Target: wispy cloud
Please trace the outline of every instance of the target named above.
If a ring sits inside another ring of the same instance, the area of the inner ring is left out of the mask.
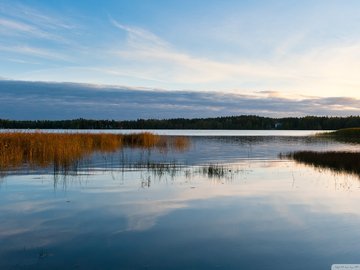
[[[69,19],[64,18],[55,13],[48,10],[46,12],[42,12],[26,5],[13,1],[10,3],[5,3],[7,2],[0,3],[0,13],[18,20],[36,25],[41,28],[54,29],[64,29],[69,30],[77,28],[77,26],[74,22],[69,23]]]
[[[34,58],[38,58],[56,61],[69,61],[69,58],[66,47],[70,45],[75,49],[75,42],[70,37],[70,32],[75,26],[69,24],[64,22],[56,15],[49,13],[47,15],[39,11],[16,2],[10,4],[5,1],[0,4],[0,40],[2,44],[0,47],[0,51],[7,52],[12,54],[10,58],[15,59],[19,59],[18,63],[30,62],[21,58],[25,55]],[[3,59],[9,59],[9,57],[3,57]]]
[[[231,61],[225,62],[208,58],[198,57],[184,51],[180,51],[164,40],[149,31],[136,27],[128,26],[111,19],[111,23],[119,29],[128,34],[125,46],[119,46],[109,51],[121,59],[131,60],[138,64],[137,71],[140,73],[152,66],[147,76],[155,78],[159,81],[166,81],[185,85],[194,85],[203,89],[207,89],[213,85],[223,84],[222,90],[236,90],[241,91],[271,88],[286,92],[311,94],[315,91],[321,95],[338,95],[345,92],[350,96],[358,96],[355,91],[360,85],[356,70],[360,69],[360,41],[327,45],[298,53],[292,53],[290,49],[305,38],[305,33],[297,34],[283,42],[281,46],[274,49],[275,53],[272,59],[254,60],[235,58]],[[113,71],[119,71],[124,67],[114,66]],[[133,75],[136,76],[136,70]]]
[[[150,48],[166,48],[170,47],[170,44],[151,32],[141,28],[133,26],[122,24],[115,20],[110,16],[109,18],[111,23],[117,28],[121,30],[126,31],[128,34],[128,39],[129,45],[139,48],[139,47],[142,48],[146,47],[150,45]]]
[[[37,47],[25,46],[11,46],[13,47],[0,46],[0,51],[14,53],[23,55],[27,55],[31,57],[38,57],[48,59],[66,61],[70,61],[70,59],[65,55],[55,51],[47,49]]]
[[[33,61],[29,61],[21,59],[13,58],[8,58],[5,60],[16,63],[25,64],[38,65],[41,63]],[[1,80],[1,76],[0,78]]]
[[[193,83],[208,83],[216,81],[222,81],[233,78],[240,75],[244,77],[251,78],[260,76],[265,77],[270,77],[274,76],[274,70],[269,69],[266,64],[234,63],[226,63],[209,59],[197,57],[185,52],[178,51],[169,43],[149,31],[136,27],[129,26],[121,24],[113,19],[111,19],[111,23],[118,28],[124,31],[128,34],[126,46],[121,48],[113,48],[112,51],[115,55],[121,58],[125,58],[137,61],[147,69],[149,64],[153,65],[154,77],[161,81],[166,80],[180,83],[184,82],[188,84]],[[162,69],[162,73],[157,72]]]
[[[3,35],[7,36],[11,36],[18,35],[18,36],[23,38],[24,36],[25,35],[31,38],[45,39],[48,40],[54,41],[56,42],[67,43],[67,39],[57,34],[53,34],[52,32],[42,30],[35,26],[18,21],[2,18],[0,16],[0,33]]]
[[[21,11],[23,19],[24,17],[33,22],[39,25],[46,25],[46,27],[56,29],[60,29],[60,28],[68,30],[72,30],[77,28],[77,26],[74,22],[69,23],[69,18],[65,19],[58,16],[58,14],[54,15],[55,14],[51,14],[51,16],[47,15],[27,6],[23,5],[19,5],[17,8],[17,14],[19,14],[19,10]]]
[[[36,30],[32,27],[26,24],[19,22],[2,18],[0,18],[0,26],[2,31],[4,32],[7,30],[12,30],[26,32],[32,32]]]

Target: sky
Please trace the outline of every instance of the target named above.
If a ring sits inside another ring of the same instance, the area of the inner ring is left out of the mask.
[[[28,89],[32,87],[37,89],[38,103],[46,97],[49,102],[72,102],[73,106],[82,103],[70,98],[72,91],[81,92],[81,102],[93,103],[92,94],[97,88],[97,101],[102,104],[108,99],[100,99],[105,89],[116,94],[115,100],[121,100],[124,92],[131,91],[135,99],[128,102],[147,104],[145,92],[153,94],[152,101],[161,94],[169,96],[169,100],[160,105],[170,107],[166,113],[157,107],[135,112],[130,117],[146,117],[152,115],[165,119],[167,115],[193,117],[213,115],[253,114],[282,116],[323,115],[341,115],[360,114],[360,41],[360,1],[352,0],[301,1],[191,0],[106,0],[61,0],[33,1],[0,0],[0,80],[18,82],[18,86],[0,83],[0,117],[15,118],[61,117],[61,115],[48,114],[45,109],[38,111],[30,108],[19,111],[17,102],[34,96]],[[201,102],[216,95],[219,104],[210,103],[201,110],[195,106],[187,110],[190,98],[196,98]],[[90,109],[82,114],[98,118],[123,116]],[[41,82],[53,83],[54,89],[64,88],[60,97],[57,92],[41,88]],[[230,96],[239,101],[240,105],[222,109]],[[64,114],[64,118],[81,116],[76,111],[70,115]],[[275,100],[281,100],[281,107],[271,106]],[[118,101],[117,110],[124,114],[123,107]],[[22,87],[23,91],[19,93],[10,87]],[[324,106],[330,99],[332,105]],[[295,103],[299,108],[291,110]],[[176,99],[173,105],[170,96]],[[14,105],[13,109],[8,108],[10,103]],[[246,104],[249,98],[254,102]],[[185,95],[184,100],[177,98]]]

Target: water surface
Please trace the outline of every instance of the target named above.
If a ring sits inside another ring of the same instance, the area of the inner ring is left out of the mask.
[[[332,263],[360,263],[360,187],[359,176],[301,164],[289,159],[280,159],[279,154],[302,150],[325,151],[360,151],[360,145],[300,136],[191,136],[191,147],[185,151],[125,148],[113,153],[97,153],[79,165],[76,171],[53,175],[51,168],[8,171],[0,180],[0,269],[330,269]]]
[[[108,129],[103,129],[99,130],[95,129],[81,129],[83,130],[75,129],[47,129],[45,130],[41,130],[42,132],[57,133],[61,132],[64,133],[100,133],[123,134],[128,134],[137,133],[148,132],[159,135],[178,136],[224,136],[228,137],[241,136],[304,136],[314,135],[320,132],[327,132],[329,131],[309,130],[206,130],[198,129],[200,130],[172,129]],[[31,132],[38,131],[35,129],[0,129],[0,132],[7,132],[12,131],[16,132],[20,131],[25,132]]]

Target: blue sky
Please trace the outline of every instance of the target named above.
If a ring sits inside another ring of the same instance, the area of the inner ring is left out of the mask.
[[[360,84],[360,1],[263,1],[177,0],[167,1],[159,0],[97,1],[93,0],[61,1],[14,1],[0,0],[0,78],[5,79],[29,81],[72,82],[100,85],[113,85],[142,90],[155,90],[229,93],[264,98],[265,94],[294,101],[316,98],[342,97],[356,99],[360,98],[359,88]],[[338,110],[354,111],[345,104],[339,103]]]

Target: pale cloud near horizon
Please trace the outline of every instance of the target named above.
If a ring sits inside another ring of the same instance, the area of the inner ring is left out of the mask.
[[[130,88],[126,87],[69,83],[31,82],[4,80],[0,80],[0,118],[13,119],[72,119],[80,117],[98,119],[115,119],[119,120],[143,118],[196,118],[241,115],[255,115],[275,117],[304,116],[308,115],[329,116],[347,116],[360,114],[360,99],[345,97],[320,97],[314,96],[291,98],[284,97],[279,93],[272,91],[267,91],[253,95],[236,94],[212,92],[174,91],[154,89]]]

